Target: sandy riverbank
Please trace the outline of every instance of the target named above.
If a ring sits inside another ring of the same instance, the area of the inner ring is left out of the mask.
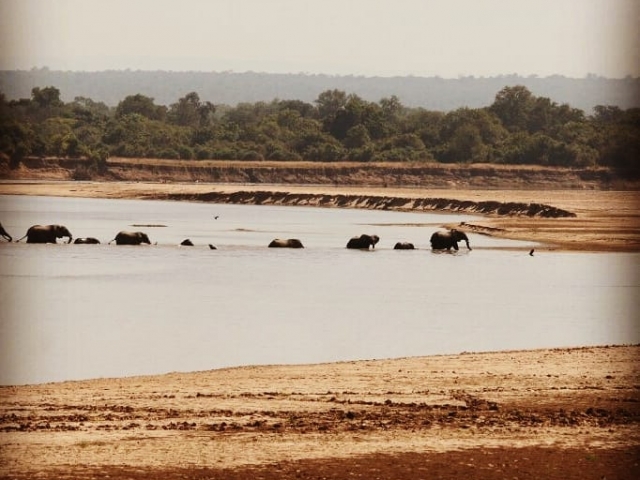
[[[555,249],[603,251],[640,251],[640,199],[637,191],[569,190],[489,190],[358,187],[339,186],[175,183],[28,181],[1,181],[0,194],[69,196],[93,198],[154,199],[200,199],[211,193],[230,196],[235,192],[258,192],[289,193],[292,204],[301,205],[300,197],[304,195],[333,198],[333,204],[337,206],[336,198],[346,195],[360,199],[342,207],[367,208],[415,209],[414,204],[425,199],[446,199],[458,201],[450,211],[466,211],[457,209],[460,204],[491,202],[503,204],[542,205],[568,212],[576,216],[558,217],[543,217],[539,215],[484,213],[481,221],[461,227],[471,232],[505,238],[538,242]],[[263,195],[260,202],[266,204],[275,202],[275,194],[272,199]],[[390,202],[369,201],[372,197],[385,198]],[[332,206],[332,200],[328,199],[322,206]],[[393,199],[401,199],[390,207]]]
[[[618,478],[638,478],[640,446],[639,346],[623,346],[482,353],[308,365],[246,367],[200,372],[0,388],[0,478],[396,478]]]
[[[638,478],[640,474],[640,392],[639,345],[454,355],[313,365],[248,367],[202,372],[0,388],[0,478],[215,478],[316,479],[513,478]],[[640,207],[636,192],[564,190],[459,190],[355,187],[107,182],[24,182],[0,181],[0,194],[72,196],[98,198],[182,198],[215,193],[254,192],[287,192],[299,199],[304,195],[355,196],[359,198],[450,199],[461,201],[543,204],[575,213],[576,217],[548,218],[490,213],[466,228],[478,233],[546,243],[546,248],[603,251],[638,251],[640,247]],[[348,207],[373,208],[378,202],[362,201]],[[267,194],[258,197],[267,203],[282,196]]]

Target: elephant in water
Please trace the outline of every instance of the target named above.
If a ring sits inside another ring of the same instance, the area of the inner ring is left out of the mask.
[[[193,242],[189,239],[185,239],[179,244],[182,246],[194,246]]]
[[[375,246],[380,240],[377,235],[371,235],[363,234],[356,237],[352,237],[348,242],[346,248],[351,249],[369,249],[369,247],[375,248]]]
[[[275,239],[267,246],[270,248],[304,248],[302,242],[298,239]]]
[[[151,244],[149,238],[146,233],[140,232],[132,232],[122,231],[117,234],[115,238],[108,242],[110,243],[116,240],[116,245],[139,245],[143,243],[147,244]]]
[[[467,236],[464,232],[454,229],[447,231],[438,231],[433,234],[430,239],[431,245],[433,250],[442,249],[450,250],[452,248],[459,251],[458,242],[464,240],[469,251],[472,250],[469,244],[469,240]]]
[[[72,239],[72,235],[66,227],[62,225],[34,225],[28,229],[27,234],[15,242],[18,242],[27,237],[27,243],[57,243],[57,238],[69,237],[67,243],[71,243]]]
[[[409,242],[397,242],[394,247],[395,250],[411,250],[415,249],[414,244]]]
[[[4,238],[9,242],[13,241],[12,240],[12,238],[4,228],[0,222],[0,236]]]
[[[74,242],[74,244],[100,244],[99,240],[93,237],[79,237],[81,238],[77,238]]]

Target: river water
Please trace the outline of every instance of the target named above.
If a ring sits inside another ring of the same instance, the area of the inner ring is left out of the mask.
[[[442,223],[473,220],[470,216],[301,207],[249,206],[178,202],[0,196],[0,221],[16,240],[31,224],[65,224],[75,236],[99,237],[102,245],[0,243],[0,385],[199,370],[249,364],[304,363],[512,349],[630,343],[640,343],[640,328],[637,318],[640,295],[640,254],[538,252],[532,257],[527,254],[533,245],[470,234],[471,253],[462,245],[456,254],[430,252],[428,238]],[[145,230],[154,246],[118,246],[105,244],[120,230]],[[363,233],[376,233],[382,238],[374,252],[346,250],[349,237]],[[266,248],[272,238],[299,238],[307,248],[300,250]],[[417,251],[395,251],[392,245],[401,240],[414,242]],[[196,243],[194,247],[178,246],[185,237]]]

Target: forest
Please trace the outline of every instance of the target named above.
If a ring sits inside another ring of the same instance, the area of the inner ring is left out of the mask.
[[[33,87],[30,97],[10,100],[0,92],[0,152],[13,168],[26,156],[86,158],[91,169],[103,170],[110,156],[132,158],[311,161],[411,162],[520,164],[571,167],[607,166],[633,176],[640,175],[640,108],[622,109],[616,106],[596,106],[590,115],[579,109],[534,94],[523,85],[502,88],[489,106],[480,108],[460,108],[446,112],[404,106],[395,94],[373,102],[338,89],[324,91],[311,103],[299,100],[282,100],[243,102],[231,106],[202,101],[198,93],[190,92],[168,105],[157,105],[154,98],[140,94],[126,96],[114,107],[82,96],[65,103],[56,87]]]

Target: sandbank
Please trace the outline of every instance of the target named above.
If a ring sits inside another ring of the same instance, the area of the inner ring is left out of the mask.
[[[557,218],[547,218],[517,214],[485,214],[480,221],[464,225],[452,225],[470,232],[504,238],[541,243],[541,249],[556,249],[581,251],[630,252],[640,251],[640,200],[636,191],[580,190],[513,190],[397,188],[313,185],[176,183],[108,182],[38,181],[23,181],[5,180],[0,182],[0,194],[11,195],[37,195],[94,198],[151,199],[193,198],[213,192],[231,194],[235,192],[274,192],[335,197],[342,195],[351,195],[361,197],[384,197],[390,199],[450,199],[460,202],[494,202],[544,205],[570,212],[576,216]],[[367,201],[351,207],[367,208]],[[398,206],[397,210],[412,210]],[[270,202],[262,200],[263,205]]]

